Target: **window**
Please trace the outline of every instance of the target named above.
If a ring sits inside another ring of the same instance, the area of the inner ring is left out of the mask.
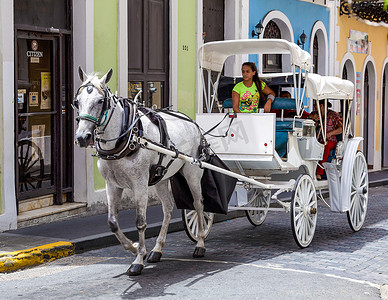
[[[313,73],[319,74],[318,73],[318,68],[319,62],[318,57],[319,53],[318,40],[317,35],[314,36],[313,47]]]
[[[282,72],[282,55],[280,54],[264,54],[263,57],[263,73]],[[281,32],[279,28],[275,22],[271,20],[272,21],[269,21],[265,28],[263,38],[268,38],[281,39]]]

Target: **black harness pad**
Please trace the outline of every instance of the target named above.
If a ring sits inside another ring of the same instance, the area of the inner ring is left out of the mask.
[[[202,194],[203,196],[204,211],[214,213],[227,214],[229,202],[236,185],[237,179],[215,171],[205,168],[201,181]],[[187,209],[194,210],[193,202],[194,202],[189,186],[185,178],[180,171],[170,178],[173,195],[178,209]],[[215,155],[211,155],[208,163],[227,170],[230,170],[219,157]]]
[[[140,107],[137,109],[148,117],[152,123],[158,127],[160,135],[160,144],[167,148],[169,147],[169,141],[170,141],[165,120],[161,117],[158,113],[151,109],[146,107]],[[167,171],[166,167],[161,164],[165,155],[159,152],[159,159],[157,164],[151,165],[149,172],[149,180],[148,185],[150,186],[154,185],[159,182],[163,178]]]

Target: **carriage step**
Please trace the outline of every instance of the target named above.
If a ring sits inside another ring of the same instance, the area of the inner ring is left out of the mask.
[[[18,228],[22,228],[42,224],[49,223],[69,218],[80,214],[86,212],[87,203],[65,203],[61,205],[53,205],[48,207],[44,207],[37,209],[32,210],[19,213],[18,218]]]

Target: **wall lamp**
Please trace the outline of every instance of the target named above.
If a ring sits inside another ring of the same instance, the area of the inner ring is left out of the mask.
[[[254,30],[252,30],[252,38],[256,37],[255,36],[259,37],[262,32],[264,27],[263,27],[261,19],[260,22],[257,24],[256,25],[254,28]]]
[[[306,41],[307,37],[303,29],[303,33],[300,36],[297,42],[298,47],[299,46],[302,45],[302,49],[304,49],[304,45]]]

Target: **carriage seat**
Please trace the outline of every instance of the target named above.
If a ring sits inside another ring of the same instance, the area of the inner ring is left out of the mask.
[[[280,157],[284,157],[285,156],[287,152],[288,132],[292,132],[293,130],[293,124],[294,120],[293,118],[289,118],[281,120],[280,118],[277,118],[276,123],[275,147],[276,151]],[[303,128],[303,120],[299,119],[295,119],[295,126],[298,128]]]
[[[282,98],[276,97],[272,103],[271,109],[279,109],[296,110],[296,104],[295,99],[286,98]],[[223,101],[222,106],[224,109],[227,108],[231,108],[233,107],[232,98],[228,98]]]

